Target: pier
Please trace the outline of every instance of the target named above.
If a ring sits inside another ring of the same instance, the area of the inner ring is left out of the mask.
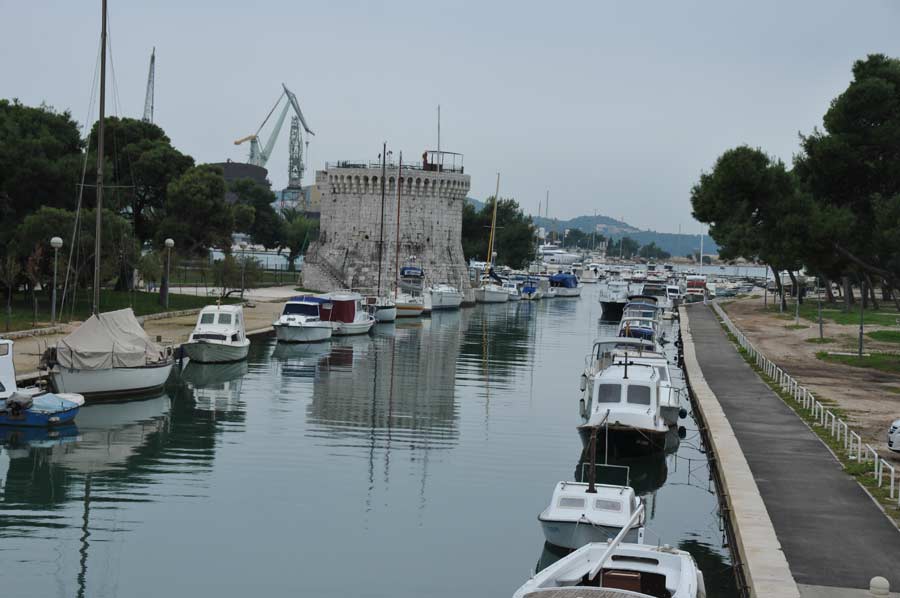
[[[869,596],[869,581],[876,576],[885,577],[894,589],[900,587],[900,531],[861,486],[844,469],[829,449],[792,409],[750,368],[729,340],[712,310],[699,304],[683,310],[682,331],[685,344],[685,363],[697,406],[703,412],[721,410],[722,417],[704,417],[719,459],[746,461],[753,480],[743,479],[735,469],[725,470],[722,482],[731,512],[731,521],[740,545],[736,547],[753,596],[796,595],[819,598]],[[782,551],[793,582],[771,578],[769,574],[778,573]],[[755,492],[763,502],[763,512],[741,511],[741,505],[753,504]],[[773,550],[767,528],[769,524],[782,550]],[[725,454],[724,445],[742,454]],[[768,591],[760,592],[757,583],[764,584]]]

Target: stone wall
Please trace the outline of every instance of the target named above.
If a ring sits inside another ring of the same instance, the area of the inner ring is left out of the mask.
[[[316,173],[316,184],[321,195],[321,214],[319,238],[309,249],[303,263],[303,283],[305,287],[325,291],[346,287],[374,293],[378,284],[382,205],[381,168],[360,166],[332,167]],[[427,283],[449,283],[460,289],[468,301],[474,301],[461,244],[462,207],[471,183],[466,174],[404,168],[400,181],[400,238],[399,263],[401,268],[414,255],[417,265],[425,269]],[[396,280],[398,173],[396,166],[387,169],[385,187],[382,268],[382,292],[391,291]]]

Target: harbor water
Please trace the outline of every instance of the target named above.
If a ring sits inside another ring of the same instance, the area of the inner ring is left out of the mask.
[[[419,320],[377,326],[371,336],[337,338],[317,345],[283,346],[270,337],[255,338],[248,362],[230,365],[189,364],[164,396],[141,401],[84,407],[74,427],[49,432],[0,430],[0,583],[4,596],[177,597],[315,596],[332,597],[510,596],[534,571],[561,556],[544,543],[537,517],[549,499],[555,483],[575,476],[581,454],[578,425],[579,377],[593,339],[605,331],[594,287],[586,286],[583,298],[479,306]],[[647,542],[672,545],[691,551],[704,573],[710,598],[737,596],[715,492],[695,422],[688,415],[684,437],[675,453],[632,460],[629,478],[648,505]]]

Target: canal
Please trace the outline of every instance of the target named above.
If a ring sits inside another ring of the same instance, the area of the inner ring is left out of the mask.
[[[545,507],[556,481],[574,477],[582,449],[577,433],[579,378],[593,339],[603,331],[595,287],[586,287],[583,298],[484,306],[376,328],[372,336],[339,339],[313,346],[278,346],[272,337],[255,338],[248,363],[219,366],[190,364],[166,395],[148,400],[83,408],[76,428],[50,434],[0,431],[0,586],[6,596],[150,597],[362,596],[402,598],[428,596],[510,596],[535,568],[560,557],[545,546],[536,516]],[[629,462],[631,481],[646,500],[649,514],[646,542],[675,545],[692,552],[704,573],[709,597],[737,596],[708,466],[691,416],[677,452]]]

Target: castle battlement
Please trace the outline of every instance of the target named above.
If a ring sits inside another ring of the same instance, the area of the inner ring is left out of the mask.
[[[392,290],[396,274],[398,187],[400,198],[400,266],[414,255],[418,266],[424,267],[428,283],[445,282],[454,285],[472,300],[467,268],[461,245],[462,206],[470,187],[470,178],[459,165],[447,167],[441,154],[430,151],[424,164],[404,165],[401,173],[397,164],[387,164],[384,176],[384,214],[382,262],[382,291]],[[303,278],[305,286],[322,290],[345,288],[376,290],[378,280],[382,203],[382,169],[380,163],[339,162],[316,173],[316,184],[321,196],[321,214],[319,238],[310,248],[304,261]]]

